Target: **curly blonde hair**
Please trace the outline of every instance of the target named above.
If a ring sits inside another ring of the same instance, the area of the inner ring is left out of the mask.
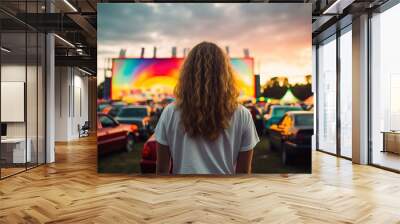
[[[231,68],[230,60],[221,49],[216,44],[208,42],[202,42],[194,47],[189,53],[183,64],[177,86],[175,87],[176,103],[177,108],[181,111],[181,120],[185,131],[192,137],[200,136],[209,140],[213,140],[217,139],[223,130],[229,127],[231,118],[238,105],[238,100],[239,92],[236,86],[232,66]]]

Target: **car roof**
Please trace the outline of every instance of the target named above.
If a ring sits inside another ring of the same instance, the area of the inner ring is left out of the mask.
[[[286,105],[273,105],[272,104],[271,109],[274,108],[293,108],[291,107],[296,108],[302,108],[300,106],[296,106]]]
[[[287,114],[294,115],[310,114],[311,114],[312,116],[313,112],[314,111],[290,111],[286,112]]]
[[[140,105],[128,105],[130,106],[126,106],[121,109],[125,109],[132,108],[134,109],[136,108],[139,109],[148,109],[148,106]]]
[[[118,102],[113,102],[112,105],[126,105],[128,104],[122,101],[116,101]]]

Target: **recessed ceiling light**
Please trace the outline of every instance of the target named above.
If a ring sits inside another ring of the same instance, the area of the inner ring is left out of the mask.
[[[4,47],[1,47],[1,51],[3,51],[7,53],[10,53],[12,51]]]
[[[93,75],[91,73],[85,70],[78,67],[78,71],[79,70],[84,73],[90,76]]]
[[[70,42],[60,36],[56,34],[53,35],[68,45],[74,48],[75,48],[75,45],[74,45]]]
[[[68,0],[64,0],[64,1],[73,11],[78,12],[78,11]]]
[[[336,0],[325,10],[324,11],[322,14],[326,15],[329,14],[342,14],[344,9],[353,3],[356,0]]]

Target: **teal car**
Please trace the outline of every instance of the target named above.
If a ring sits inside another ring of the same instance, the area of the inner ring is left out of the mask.
[[[264,115],[265,124],[265,128],[268,129],[269,129],[271,125],[279,123],[280,120],[282,119],[286,112],[291,111],[299,111],[304,110],[299,106],[294,106],[276,105],[272,105],[270,109],[270,113]]]

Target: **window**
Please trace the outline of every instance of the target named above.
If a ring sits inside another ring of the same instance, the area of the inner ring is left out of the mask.
[[[352,158],[352,37],[351,26],[349,26],[343,30],[342,30],[340,38],[340,154],[345,157]]]
[[[398,97],[400,94],[400,65],[398,55],[400,51],[400,34],[398,30],[398,23],[400,20],[400,3],[379,14],[374,14],[371,20],[371,39],[372,43],[371,56],[371,65],[372,67],[371,76],[370,121],[371,121],[370,130],[372,144],[371,153],[371,161],[373,164],[397,170],[400,170],[400,131],[400,101]]]
[[[336,122],[336,102],[337,98],[336,83],[336,78],[337,74],[336,69],[336,36],[334,35],[319,45],[318,52],[318,97],[318,106],[317,104],[318,116],[317,118],[318,122],[318,149],[324,151],[336,154],[337,133]]]

